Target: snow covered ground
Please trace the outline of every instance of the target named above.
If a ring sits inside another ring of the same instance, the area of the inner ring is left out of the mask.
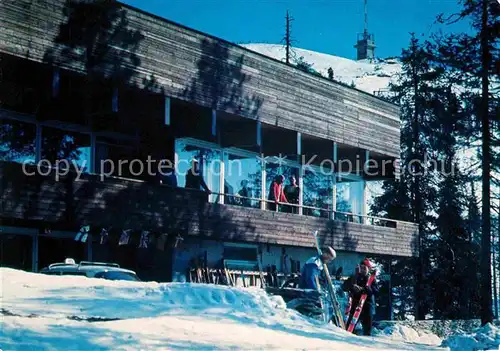
[[[500,329],[492,324],[488,324],[480,328],[478,328],[471,334],[461,334],[453,335],[443,342],[443,346],[449,347],[451,351],[460,351],[493,350],[500,350]]]
[[[323,76],[328,77],[328,69],[331,67],[334,72],[334,79],[335,79],[347,84],[354,82],[356,88],[372,94],[377,91],[387,89],[391,81],[395,80],[402,67],[399,61],[395,59],[388,59],[373,63],[366,61],[357,61],[341,57],[298,48],[293,48],[294,55],[297,59],[303,57],[306,62],[312,64],[312,68],[321,73]],[[271,44],[256,44],[245,44],[241,45],[248,49],[284,62],[285,54],[285,50],[283,45]]]
[[[304,317],[292,310],[287,310],[282,299],[269,297],[263,290],[236,288],[203,284],[108,281],[83,277],[41,275],[0,267],[1,296],[0,305],[0,349],[7,350],[340,350],[429,350],[438,349],[439,340],[426,336],[393,334],[376,337],[359,337]]]

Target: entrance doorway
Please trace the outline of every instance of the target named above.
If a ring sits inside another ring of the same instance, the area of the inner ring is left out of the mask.
[[[25,235],[6,234],[4,235],[0,235],[0,266],[30,271],[32,270],[32,252],[33,240],[31,236]]]

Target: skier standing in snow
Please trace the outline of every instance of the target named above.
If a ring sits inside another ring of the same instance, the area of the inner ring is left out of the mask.
[[[363,335],[370,336],[371,334],[373,318],[375,314],[375,295],[378,294],[378,288],[375,280],[370,286],[366,286],[373,265],[366,257],[357,268],[357,272],[346,280],[343,285],[343,290],[350,293],[351,301],[351,308],[346,325],[349,325],[362,294],[367,294],[367,298],[365,302],[359,318],[363,327]]]
[[[334,249],[330,246],[326,246],[321,250],[322,254],[321,256],[317,255],[310,258],[305,264],[302,271],[299,284],[299,288],[304,289],[311,289],[318,290],[317,279],[319,279],[321,273],[323,269],[323,263],[327,264],[336,258],[336,253]]]

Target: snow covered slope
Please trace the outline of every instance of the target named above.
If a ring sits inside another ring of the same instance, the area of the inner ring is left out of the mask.
[[[401,70],[401,64],[395,59],[381,60],[376,63],[371,63],[367,61],[356,61],[340,57],[298,48],[293,49],[296,59],[303,57],[305,62],[312,64],[314,69],[322,74],[323,76],[328,77],[328,70],[331,66],[334,72],[334,79],[341,81],[347,84],[354,82],[356,88],[372,94],[377,91],[387,89],[391,81]],[[285,56],[285,51],[284,46],[272,44],[242,44],[248,49],[284,62]]]
[[[489,323],[484,326],[476,329],[473,333],[468,335],[464,334],[460,334],[451,336],[442,343],[445,346],[449,347],[451,351],[465,351],[488,350],[500,350],[500,329],[492,324]]]
[[[286,309],[282,299],[271,298],[262,290],[210,285],[178,283],[160,284],[153,282],[146,283],[109,281],[81,277],[40,275],[0,267],[1,298],[0,303],[0,349],[7,350],[232,350],[421,350],[438,349],[436,345],[410,343],[389,337],[358,337],[337,328],[306,318],[291,310]]]

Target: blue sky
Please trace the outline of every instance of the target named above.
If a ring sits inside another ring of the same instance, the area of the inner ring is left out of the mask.
[[[297,47],[349,58],[355,58],[355,42],[357,33],[363,31],[363,0],[120,0],[125,3],[184,25],[236,43],[258,42],[263,43],[279,43],[284,34],[285,15],[287,8],[293,17],[292,36]],[[454,30],[467,30],[466,23],[445,27],[434,23],[437,14],[442,13],[449,14],[457,12],[459,8],[456,0],[368,0],[368,30],[375,34],[377,48],[376,53],[378,57],[398,56],[409,41],[409,33],[413,32],[423,38],[440,29],[447,31]]]

